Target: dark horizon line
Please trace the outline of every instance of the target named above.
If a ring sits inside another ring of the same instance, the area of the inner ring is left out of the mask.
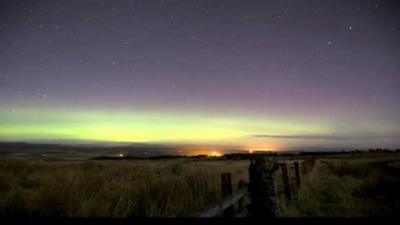
[[[177,144],[166,144],[152,143],[128,142],[124,145],[101,145],[101,146],[91,143],[62,143],[39,141],[41,142],[19,141],[8,141],[0,140],[0,145],[30,145],[35,146],[46,145],[63,147],[70,148],[78,148],[82,147],[89,148],[122,148],[120,147],[130,148],[151,147],[158,148],[154,150],[160,150],[160,148],[167,150],[178,150],[183,147],[189,145]],[[331,147],[327,146],[323,147],[313,146],[278,150],[264,149],[245,149],[240,147],[221,150],[223,152],[247,152],[250,150],[254,152],[260,151],[261,152],[314,152],[333,151],[337,152],[344,151],[364,151],[380,149],[391,150],[395,151],[400,149],[400,145],[396,147],[357,147]],[[117,144],[122,142],[106,142],[109,144]],[[192,147],[197,146],[203,146],[201,145],[191,145]]]

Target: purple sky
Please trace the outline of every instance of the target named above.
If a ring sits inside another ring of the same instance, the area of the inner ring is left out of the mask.
[[[328,1],[315,0],[303,1],[226,1],[222,0],[150,1],[90,1],[75,0],[65,1],[10,1],[0,0],[0,104],[10,109],[17,105],[29,110],[31,106],[128,110],[133,108],[147,112],[190,113],[248,118],[267,116],[289,121],[294,120],[314,124],[329,123],[336,131],[330,135],[355,134],[374,134],[392,136],[400,133],[400,27],[400,5],[394,1]],[[386,146],[400,146],[398,136]],[[266,130],[258,136],[271,134]],[[372,126],[363,126],[371,121]]]

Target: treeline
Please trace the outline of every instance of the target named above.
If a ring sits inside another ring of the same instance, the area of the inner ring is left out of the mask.
[[[377,148],[379,149],[370,149],[367,151],[372,153],[387,152],[395,152],[393,151],[397,152],[400,152],[400,149],[393,150],[387,149]]]

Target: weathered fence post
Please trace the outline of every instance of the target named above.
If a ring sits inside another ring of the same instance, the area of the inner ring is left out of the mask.
[[[294,164],[295,171],[296,181],[297,185],[300,186],[301,182],[300,171],[299,166],[299,162],[296,161]]]
[[[225,198],[232,194],[232,185],[231,174],[229,173],[223,173],[221,176],[221,182],[222,194],[223,198]],[[223,215],[225,217],[233,217],[234,211],[234,210],[233,206],[231,206],[224,210]]]
[[[283,186],[285,194],[288,200],[291,200],[291,194],[289,180],[288,171],[286,163],[282,163],[281,166],[282,178],[283,182]]]
[[[246,185],[244,180],[240,180],[238,184],[238,188],[239,190],[245,187]],[[241,210],[242,210],[243,206],[243,198],[241,198],[238,202],[238,209]]]
[[[256,156],[251,159],[251,163],[249,169],[249,174],[250,182],[249,187],[251,202],[251,216],[258,217],[275,217],[279,215],[278,201],[273,178],[273,172],[278,168],[276,162],[269,161],[268,163],[260,156]]]

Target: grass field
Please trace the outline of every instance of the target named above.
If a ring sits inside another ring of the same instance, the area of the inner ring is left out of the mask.
[[[282,201],[281,207],[284,215],[292,217],[302,217],[306,216],[319,217],[354,217],[377,216],[396,216],[400,211],[400,169],[393,166],[392,164],[397,165],[400,160],[398,156],[390,156],[388,157],[335,158],[329,159],[319,159],[316,164],[311,174],[306,178],[304,183],[299,189],[297,194],[292,202],[288,203]],[[390,163],[392,160],[398,162]]]
[[[0,214],[14,216],[42,216],[105,217],[147,216],[186,216],[203,209],[210,204],[216,202],[221,199],[220,180],[220,174],[224,172],[230,172],[235,183],[247,176],[248,161],[233,162],[225,161],[193,161],[185,159],[173,159],[152,161],[148,160],[118,161],[78,161],[74,162],[56,161],[36,161],[4,160],[0,162]]]
[[[127,217],[132,216],[163,217],[189,216],[221,200],[220,175],[225,172],[231,172],[235,188],[239,180],[248,180],[248,160],[205,160],[183,159],[157,160],[112,160],[65,161],[23,160],[2,159],[0,163],[0,216],[24,216],[28,217],[43,216],[84,217]],[[281,216],[348,216],[393,215],[400,212],[400,174],[397,167],[399,160],[398,153],[396,156],[362,157],[318,157],[313,167],[307,174],[303,174],[303,183],[295,193],[294,198],[290,203],[280,194]],[[276,184],[278,191],[282,188],[278,171]],[[387,162],[397,158],[397,162]]]

